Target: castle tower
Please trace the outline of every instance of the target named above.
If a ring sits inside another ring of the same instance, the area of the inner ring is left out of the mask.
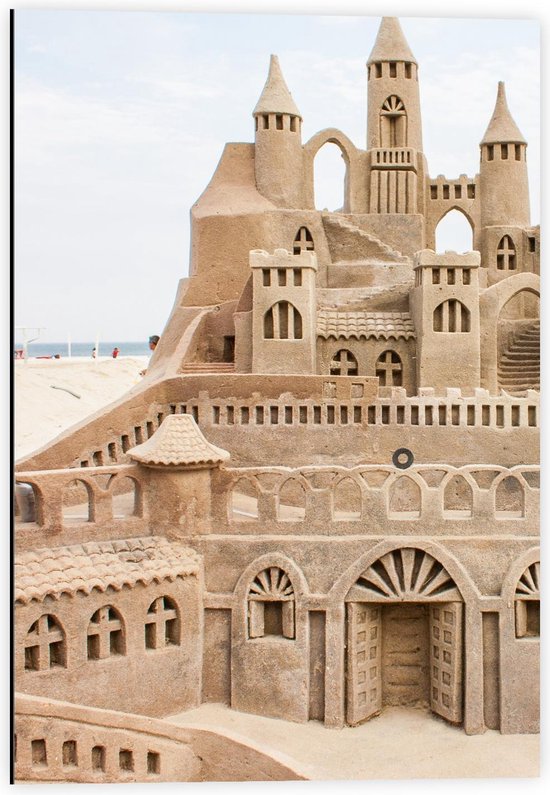
[[[452,252],[437,254],[430,250],[417,252],[414,263],[415,287],[410,294],[410,307],[417,335],[417,387],[433,387],[437,394],[444,394],[446,387],[455,387],[471,393],[475,388],[480,386],[480,330],[479,307],[479,274],[480,254],[476,251],[459,254]]]
[[[269,74],[264,88],[253,113],[255,121],[255,169],[256,185],[259,192],[279,207],[292,208],[299,208],[303,206],[303,173],[301,131],[302,117],[292,97],[283,77],[277,56],[271,55]]]
[[[510,113],[507,103],[504,82],[499,82],[495,108],[487,129],[480,145],[481,153],[480,162],[481,220],[482,227],[506,224],[513,226],[529,226],[530,220],[528,181],[526,158],[527,144]]]
[[[252,373],[264,373],[315,374],[316,330],[316,283],[317,259],[314,252],[304,251],[299,255],[294,255],[284,249],[276,249],[272,255],[260,250],[250,252],[250,262],[253,280],[252,356]]]
[[[523,230],[530,225],[530,211],[526,154],[527,144],[510,113],[506,98],[504,83],[499,81],[495,109],[480,145],[480,199],[482,239],[481,246],[483,265],[489,268],[489,283],[494,282],[523,269],[529,243]]]
[[[377,38],[367,63],[368,73],[368,96],[367,147],[369,151],[370,179],[370,213],[397,213],[414,214],[422,211],[425,164],[422,154],[422,132],[418,77],[418,66],[396,18],[383,17]]]

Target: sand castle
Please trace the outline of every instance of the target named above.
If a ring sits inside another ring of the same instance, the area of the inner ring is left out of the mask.
[[[210,183],[192,209],[192,262],[143,383],[122,399],[18,463],[17,481],[28,489],[27,514],[16,516],[16,775],[19,780],[142,781],[301,778],[298,769],[227,733],[177,727],[162,719],[209,701],[291,722],[320,721],[333,729],[360,724],[392,705],[424,707],[472,735],[494,728],[505,734],[539,731],[539,662],[538,435],[539,411],[539,229],[530,225],[525,141],[508,108],[503,83],[481,144],[479,175],[430,178],[423,148],[418,66],[396,18],[383,18],[368,64],[367,149],[357,149],[340,129],[325,129],[303,144],[300,115],[275,55],[254,113],[254,143],[228,143]],[[314,209],[313,158],[327,141],[339,146],[346,165],[345,204],[337,213]],[[472,252],[434,254],[436,225],[452,208],[464,213],[473,230]]]

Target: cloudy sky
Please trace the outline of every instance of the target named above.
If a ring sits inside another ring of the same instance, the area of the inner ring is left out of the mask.
[[[191,13],[94,10],[17,10],[15,24],[16,84],[16,284],[16,325],[46,326],[43,341],[63,341],[70,331],[73,341],[106,340],[137,340],[162,331],[175,297],[178,280],[188,274],[189,210],[209,181],[226,141],[253,141],[252,111],[266,79],[270,53],[277,53],[288,85],[303,116],[303,142],[324,127],[339,127],[362,149],[366,142],[366,64],[379,24],[379,17],[327,15],[318,15]],[[401,17],[402,28],[419,63],[425,151],[431,176],[475,175],[479,164],[479,144],[493,110],[498,80],[505,80],[511,112],[528,142],[532,222],[539,223],[539,24],[535,19],[442,19]],[[316,206],[335,209],[341,200],[343,165],[337,149],[329,145],[317,156]],[[308,10],[299,0],[292,7]]]

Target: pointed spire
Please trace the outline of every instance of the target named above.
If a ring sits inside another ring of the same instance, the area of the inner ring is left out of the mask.
[[[505,85],[502,81],[498,83],[498,89],[495,107],[492,117],[480,145],[496,143],[527,143],[517,126],[511,114],[507,104],[505,89]]]
[[[269,113],[288,114],[302,118],[300,113],[293,99],[284,79],[277,56],[272,54],[270,60],[269,74],[261,95],[252,114]]]
[[[410,62],[418,64],[407,42],[400,25],[399,20],[395,17],[383,17],[373,49],[367,62],[367,66],[374,62],[401,61]]]

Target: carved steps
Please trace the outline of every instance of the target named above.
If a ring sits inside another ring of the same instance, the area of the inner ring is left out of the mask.
[[[517,395],[524,392],[528,389],[540,390],[540,323],[536,322],[531,326],[515,335],[511,343],[502,355],[499,364],[498,373],[499,385],[509,393]]]
[[[323,221],[331,250],[331,255],[333,254],[330,237],[330,226],[335,227],[351,236],[350,248],[358,243],[361,251],[361,257],[352,256],[346,257],[337,256],[332,256],[333,261],[355,260],[359,259],[407,263],[410,261],[408,257],[393,249],[376,237],[366,232],[343,217],[337,217],[333,214],[323,216]],[[344,244],[344,248],[349,247]]]
[[[192,373],[205,373],[212,374],[235,373],[235,367],[234,363],[220,362],[187,362],[182,365],[180,372],[185,374]]]

